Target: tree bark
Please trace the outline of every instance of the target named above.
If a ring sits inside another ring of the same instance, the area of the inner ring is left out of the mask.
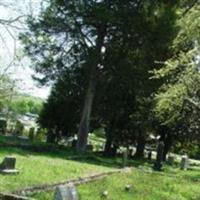
[[[98,33],[96,49],[95,51],[94,58],[90,58],[94,60],[94,61],[91,66],[88,86],[84,102],[84,105],[80,123],[78,133],[78,139],[76,147],[76,150],[79,152],[83,152],[86,150],[88,135],[90,124],[90,119],[92,108],[93,101],[95,94],[96,85],[97,81],[97,75],[98,65],[101,64],[102,54],[101,56],[101,52],[102,46],[103,48],[105,34],[106,30],[104,26],[98,28]]]
[[[85,99],[82,115],[79,128],[78,135],[78,139],[76,147],[77,151],[82,151],[83,153],[86,149],[88,135],[90,123],[90,118],[92,106],[93,101],[95,92],[96,81],[94,77],[92,77],[93,76],[95,75],[91,74],[91,77],[90,79],[88,88],[87,93]]]
[[[139,136],[137,141],[137,145],[136,152],[134,156],[136,158],[143,158],[144,156],[144,152],[146,141],[145,140],[145,136],[141,133],[143,132],[139,131]]]
[[[166,161],[166,158],[169,151],[172,145],[172,136],[168,133],[164,141],[164,148],[163,157],[163,161]]]
[[[104,156],[111,156],[112,154],[112,141],[113,143],[112,137],[108,134],[105,145],[104,152]]]

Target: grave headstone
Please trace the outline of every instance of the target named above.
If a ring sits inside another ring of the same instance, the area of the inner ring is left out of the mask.
[[[151,161],[152,157],[152,151],[150,149],[148,152],[148,153],[147,157],[149,158],[147,159]]]
[[[122,166],[125,168],[127,166],[128,154],[128,150],[125,150],[124,152],[123,150],[122,157],[123,155],[122,160]]]
[[[187,155],[183,155],[185,156],[182,156],[180,166],[181,170],[187,170],[189,166],[189,159]]]
[[[171,155],[169,155],[167,161],[167,162],[169,165],[173,165],[175,161],[175,156]]]
[[[162,169],[163,154],[164,150],[164,143],[161,141],[160,140],[157,147],[157,151],[156,160],[154,164],[154,169],[158,171],[161,171]]]
[[[54,198],[54,200],[78,200],[79,198],[78,199],[78,194],[76,189],[74,185],[72,184],[68,185],[62,185],[57,187],[55,191]]]
[[[9,174],[18,173],[19,171],[15,169],[16,159],[16,158],[11,156],[7,156],[7,158],[6,156],[0,165],[0,172],[5,174]]]

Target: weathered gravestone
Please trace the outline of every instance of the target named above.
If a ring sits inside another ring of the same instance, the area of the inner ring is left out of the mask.
[[[14,157],[9,156],[5,157],[3,161],[0,165],[0,173],[9,174],[15,174],[19,172],[19,171],[15,169],[16,159],[15,157]]]
[[[128,150],[124,150],[122,154],[122,167],[124,167],[124,169],[127,165],[128,155]]]
[[[183,155],[185,156],[182,156],[180,166],[181,170],[187,170],[189,166],[189,159],[187,155]]]
[[[175,161],[175,156],[171,155],[169,155],[167,161],[167,162],[169,165],[173,165]]]
[[[161,141],[159,141],[157,148],[157,152],[156,161],[154,165],[154,169],[158,171],[161,171],[162,169],[163,154],[164,150],[164,143]]]
[[[152,151],[150,150],[149,149],[147,157],[149,161],[150,160],[151,162],[152,156]]]
[[[72,184],[68,184],[70,185],[65,185],[59,186],[56,188],[54,196],[54,200],[78,200],[79,198],[78,199],[78,194],[76,189],[74,185]]]

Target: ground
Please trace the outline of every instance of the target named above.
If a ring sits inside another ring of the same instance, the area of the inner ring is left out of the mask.
[[[125,200],[200,200],[200,166],[193,166],[187,171],[181,171],[178,164],[173,166],[164,165],[164,172],[155,172],[151,170],[152,163],[150,163],[145,160],[136,161],[131,159],[128,163],[132,170],[128,173],[115,174],[94,182],[79,186],[78,190],[81,200],[98,200],[102,199]],[[121,167],[122,159],[118,157],[113,159],[103,158],[99,154],[89,153],[82,155],[78,155],[71,149],[67,149],[38,152],[34,150],[9,147],[1,147],[1,144],[5,143],[5,138],[0,137],[0,161],[7,155],[14,155],[17,159],[17,167],[20,171],[20,175],[12,175],[10,176],[0,175],[0,192],[11,192],[20,189],[38,185],[49,184],[55,183],[82,176],[89,175],[95,173],[104,172],[117,169]],[[53,199],[53,192],[32,194],[35,199],[42,200],[49,200]],[[108,191],[108,198],[102,197],[102,191]],[[131,185],[131,189],[129,192],[124,190],[127,184]]]

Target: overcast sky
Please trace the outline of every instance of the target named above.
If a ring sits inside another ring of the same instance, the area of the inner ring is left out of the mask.
[[[19,88],[21,92],[24,92],[34,96],[42,97],[46,99],[50,91],[50,87],[44,87],[40,88],[36,82],[31,77],[35,72],[30,68],[31,64],[30,60],[27,58],[25,58],[20,61],[18,59],[10,66],[8,71],[11,75],[16,81]],[[10,64],[14,57],[15,51],[18,55],[20,52],[22,47],[18,38],[18,34],[21,30],[6,26],[0,25],[0,74],[2,69],[4,69]],[[39,6],[40,6],[41,0],[0,0],[0,19],[4,19],[6,20],[15,18],[21,15],[28,14],[33,11],[35,15],[37,15]],[[26,26],[21,23],[15,23],[14,25],[22,29]]]

